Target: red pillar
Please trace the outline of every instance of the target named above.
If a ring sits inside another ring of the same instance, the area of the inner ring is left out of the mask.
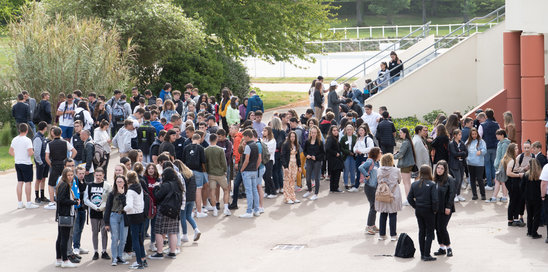
[[[532,141],[540,141],[543,145],[543,150],[545,150],[545,132],[544,123],[545,112],[544,71],[544,38],[542,34],[522,34],[520,39],[521,79],[521,106],[522,110],[521,114],[522,122],[522,141],[528,139]]]
[[[521,138],[521,85],[520,62],[520,41],[521,31],[510,31],[503,33],[503,53],[504,75],[504,87],[507,91],[507,97],[506,106],[507,110],[512,112],[516,125],[516,140],[519,146]],[[503,126],[504,122],[502,119],[498,122]]]

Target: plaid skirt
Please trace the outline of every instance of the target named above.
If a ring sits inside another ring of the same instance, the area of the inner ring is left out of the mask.
[[[155,227],[155,233],[160,234],[178,234],[179,232],[179,221],[180,220],[171,218],[162,214],[161,212],[157,212],[156,216]],[[158,210],[159,211],[159,207]]]

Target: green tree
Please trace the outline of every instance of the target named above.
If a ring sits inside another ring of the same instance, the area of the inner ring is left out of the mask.
[[[120,89],[127,88],[130,83],[129,61],[133,58],[133,46],[129,42],[125,50],[121,50],[119,45],[120,35],[116,29],[107,29],[99,19],[84,19],[74,16],[63,17],[59,16],[53,17],[48,15],[40,4],[37,3],[23,9],[20,20],[12,22],[8,27],[10,39],[10,47],[13,52],[11,62],[2,80],[2,98],[17,91],[28,90],[33,97],[40,97],[40,92],[47,91],[51,93],[53,99],[57,99],[57,94],[61,92],[71,92],[78,88],[85,93],[93,91],[102,94],[110,93],[114,89]]]
[[[27,0],[0,0],[0,25],[6,25],[10,20],[13,16],[15,16],[20,15],[21,11],[21,8],[29,1]]]
[[[387,23],[393,25],[393,16],[397,14],[401,11],[409,8],[410,0],[373,0],[371,4],[369,5],[369,9],[376,14],[383,15],[387,17]]]
[[[476,0],[461,0],[461,7],[464,21],[468,21],[474,16],[478,9],[477,2]]]
[[[309,53],[320,52],[320,46],[305,43],[308,41],[317,40],[321,33],[325,33],[332,19],[330,12],[336,8],[322,0],[199,0],[174,0],[175,3],[182,7],[188,16],[198,16],[205,25],[206,33],[213,36],[215,41],[222,45],[227,55],[238,58],[246,56],[257,56],[270,61],[292,61],[293,58],[310,59]]]

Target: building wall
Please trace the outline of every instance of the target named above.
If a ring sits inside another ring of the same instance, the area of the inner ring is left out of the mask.
[[[548,1],[544,0],[506,0],[506,25],[508,30],[522,30],[523,32],[548,33],[548,16],[545,15],[548,10]]]

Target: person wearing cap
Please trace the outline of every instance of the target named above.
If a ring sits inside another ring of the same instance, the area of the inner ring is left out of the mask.
[[[339,99],[339,96],[338,96],[336,91],[338,84],[336,81],[332,81],[330,84],[328,96],[328,108],[331,108],[332,110],[335,115],[335,119],[338,123],[340,121],[339,106],[340,104],[346,102],[344,101]]]

